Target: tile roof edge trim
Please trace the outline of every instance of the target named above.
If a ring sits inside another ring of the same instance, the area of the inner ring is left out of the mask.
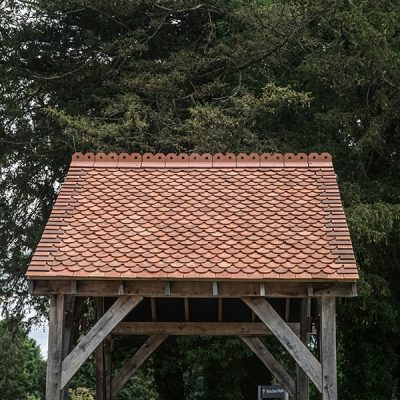
[[[237,168],[284,167],[295,168],[302,167],[306,168],[311,167],[332,167],[332,156],[328,153],[312,153],[308,154],[302,153],[297,154],[289,153],[284,154],[274,153],[265,153],[261,154],[255,153],[248,154],[244,153],[237,154],[229,153],[203,154],[193,153],[189,155],[185,153],[176,154],[172,153],[167,154],[159,153],[155,154],[151,153],[144,153],[143,155],[139,153],[107,153],[83,153],[77,152],[72,155],[71,167],[120,168],[227,168]]]

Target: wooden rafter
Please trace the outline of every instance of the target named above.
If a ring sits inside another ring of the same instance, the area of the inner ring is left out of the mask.
[[[61,382],[61,389],[65,386],[76,372],[86,360],[121,320],[141,301],[143,297],[138,296],[136,297],[120,297],[115,302],[107,311],[96,323],[92,328],[78,343],[75,347],[63,361],[62,363]]]
[[[290,397],[294,399],[296,395],[296,385],[293,379],[278,360],[276,359],[259,338],[249,337],[245,337],[241,336],[241,338],[248,346],[257,356],[264,364],[270,371],[277,380],[284,386],[285,390],[289,393]]]
[[[184,298],[184,311],[185,321],[189,321],[190,319],[190,313],[189,304],[189,300],[188,298]]]
[[[151,304],[151,315],[152,321],[157,321],[157,311],[156,300],[153,296],[150,300]]]
[[[241,298],[257,315],[260,319],[278,339],[281,343],[292,356],[298,364],[310,378],[320,392],[322,392],[322,368],[320,363],[308,349],[273,308],[266,299],[260,298]]]
[[[112,380],[111,389],[111,398],[115,399],[119,392],[126,384],[138,369],[146,360],[159,346],[168,336],[164,334],[155,334],[150,336],[146,341],[128,361],[124,365],[116,374]]]
[[[223,318],[223,300],[222,298],[218,298],[218,321],[221,322],[222,322]]]

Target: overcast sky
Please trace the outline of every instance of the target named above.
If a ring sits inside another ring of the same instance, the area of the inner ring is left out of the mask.
[[[33,328],[29,334],[29,336],[32,338],[37,342],[41,349],[42,354],[45,359],[47,359],[48,338],[48,329],[47,324],[45,327],[41,327],[34,329]]]

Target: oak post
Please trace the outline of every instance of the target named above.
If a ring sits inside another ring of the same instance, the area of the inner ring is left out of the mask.
[[[105,385],[104,362],[104,342],[101,342],[95,351],[95,356],[96,378],[96,400],[105,400]],[[96,316],[98,321],[103,315],[104,313],[104,298],[96,298],[95,300]]]
[[[65,300],[64,295],[52,295],[50,299],[49,326],[48,353],[47,368],[46,391],[46,400],[62,400],[63,394],[61,391],[61,368],[63,353],[63,344],[64,312],[64,302]]]
[[[322,396],[323,400],[337,400],[337,376],[336,353],[336,316],[335,297],[322,297],[321,304],[321,352],[322,374]]]
[[[75,297],[71,295],[66,295],[64,302],[64,321],[63,344],[63,351],[62,360],[66,357],[71,349],[73,342],[74,315],[75,311]],[[62,391],[62,400],[68,400],[68,393],[69,385],[66,385]]]
[[[308,343],[309,323],[308,310],[309,302],[312,300],[308,298],[303,298],[301,301],[301,312],[300,335],[300,339],[307,347]],[[296,369],[297,375],[297,400],[309,400],[309,381],[307,375],[297,363]]]
[[[114,341],[111,335],[109,335],[104,341],[104,365],[105,387],[105,400],[111,400],[112,392],[112,359],[113,345]]]

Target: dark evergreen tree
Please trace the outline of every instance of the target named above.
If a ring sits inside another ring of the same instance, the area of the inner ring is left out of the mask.
[[[25,270],[33,249],[37,243],[73,151],[288,151],[330,151],[333,155],[362,278],[357,299],[341,301],[339,306],[340,374],[341,399],[387,399],[398,397],[400,369],[399,359],[400,241],[400,107],[400,58],[399,1],[337,0],[328,1],[266,0],[158,1],[50,0],[3,0],[0,13],[0,297],[4,309],[16,313],[32,301],[26,294]],[[171,357],[170,365],[185,398],[196,398],[185,387],[186,382],[196,382],[198,400],[219,392],[218,384],[207,371],[208,366],[220,365],[210,352],[194,357],[195,363],[190,373],[186,370],[190,352],[183,350],[181,366]],[[238,375],[227,396],[252,399],[239,376],[246,376],[247,364],[234,361]],[[237,343],[227,342],[219,348],[227,359]],[[168,374],[157,368],[161,396]],[[43,304],[35,302],[38,311],[43,312]],[[167,350],[175,355],[173,345]]]

